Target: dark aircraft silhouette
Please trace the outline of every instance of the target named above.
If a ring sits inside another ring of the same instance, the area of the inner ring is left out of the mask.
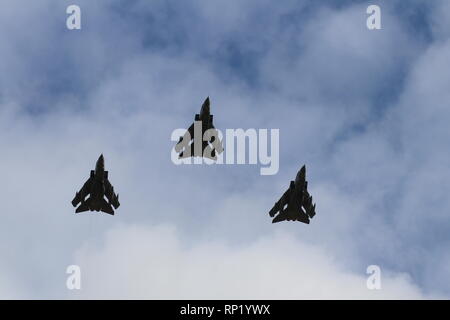
[[[209,144],[212,144],[216,141],[214,136],[209,137],[207,142],[202,140],[207,130],[211,129],[215,130],[213,123],[213,115],[210,114],[210,100],[208,96],[201,107],[200,114],[195,115],[194,121],[186,132],[184,136],[180,137],[179,141],[175,147],[175,151],[179,153],[179,158],[187,158],[197,156],[203,157],[204,155],[205,148],[207,148]],[[195,145],[196,145],[194,129],[196,121],[201,121],[202,128],[200,140],[201,138],[201,150],[202,154],[195,154]],[[216,148],[212,146],[211,156],[210,158],[216,160]],[[219,154],[222,150],[219,149]],[[192,140],[192,142],[189,146],[189,144]]]
[[[307,190],[306,169],[304,165],[297,174],[295,181],[291,181],[289,188],[278,201],[270,211],[269,216],[274,217],[278,211],[280,213],[271,222],[275,223],[287,220],[290,221],[298,221],[309,224],[311,218],[313,218],[315,214],[315,204],[312,203],[312,196],[310,196]]]
[[[113,205],[116,210],[120,205],[119,200],[119,196],[114,193],[114,189],[108,179],[108,171],[104,171],[104,158],[102,154],[97,161],[95,171],[91,169],[90,178],[85,183],[79,192],[77,192],[75,197],[72,201],[72,205],[75,207],[80,203],[82,204],[76,209],[76,213],[87,211],[102,211],[109,214],[114,215]],[[91,196],[87,199],[85,198],[89,195]],[[108,200],[107,202],[105,199],[105,195]]]

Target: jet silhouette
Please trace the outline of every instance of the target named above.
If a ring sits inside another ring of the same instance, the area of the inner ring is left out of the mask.
[[[315,214],[315,204],[312,203],[312,196],[310,196],[307,190],[306,170],[304,165],[297,174],[295,181],[291,181],[289,188],[275,204],[273,208],[270,210],[269,214],[272,218],[279,212],[279,213],[271,222],[275,223],[287,220],[288,221],[298,221],[309,224],[311,218],[313,218]]]
[[[119,200],[119,196],[114,193],[114,189],[108,179],[108,171],[104,171],[104,158],[101,154],[97,161],[95,171],[91,169],[90,178],[85,183],[79,192],[77,192],[75,197],[72,201],[72,204],[75,208],[80,202],[82,204],[76,209],[76,213],[87,211],[102,211],[109,214],[114,215],[114,211],[112,207],[116,209],[120,206]],[[91,196],[87,199],[85,198],[89,195]],[[108,200],[107,202],[105,199],[105,195]]]
[[[213,124],[213,115],[210,114],[210,100],[208,96],[204,102],[201,108],[200,113],[195,115],[194,121],[191,125],[186,132],[184,136],[180,137],[179,141],[175,147],[175,151],[179,153],[179,158],[187,158],[197,156],[203,157],[205,153],[204,152],[208,145],[214,143],[216,138],[214,137],[219,135],[218,134]],[[201,121],[201,135],[200,137],[201,141],[195,141],[195,134],[194,130],[195,126],[195,122],[199,122],[197,121]],[[211,135],[207,136],[207,141],[202,141],[206,131],[211,129],[215,131],[215,136]],[[195,145],[200,142],[201,144],[201,154],[195,154]],[[212,146],[211,156],[210,158],[216,160],[216,147]],[[223,151],[220,146],[217,151],[219,153]],[[190,144],[191,140],[193,142]]]

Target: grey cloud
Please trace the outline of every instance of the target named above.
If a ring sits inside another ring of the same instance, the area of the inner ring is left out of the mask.
[[[448,73],[445,68],[448,47],[445,36],[445,3],[433,12],[434,43],[415,38],[394,6],[382,13],[387,26],[379,33],[369,33],[365,28],[364,4],[311,6],[308,2],[272,7],[266,2],[249,2],[222,7],[202,6],[202,2],[187,2],[176,6],[155,2],[152,7],[145,1],[119,2],[109,5],[81,1],[84,23],[80,34],[64,30],[65,4],[54,7],[47,1],[20,11],[13,3],[1,19],[7,27],[0,31],[9,40],[2,43],[0,142],[2,153],[2,221],[0,228],[2,271],[10,282],[0,290],[1,296],[66,297],[65,268],[75,261],[120,262],[118,257],[130,247],[133,258],[119,273],[124,280],[134,269],[143,277],[151,267],[151,255],[138,255],[147,249],[168,264],[179,261],[194,269],[202,267],[185,261],[192,256],[213,259],[207,272],[214,268],[230,277],[213,250],[225,254],[237,267],[256,268],[246,256],[252,256],[261,264],[285,244],[304,249],[311,263],[286,251],[280,257],[280,268],[304,267],[318,281],[327,281],[327,275],[311,271],[314,267],[338,277],[336,291],[346,283],[361,283],[366,265],[379,263],[383,270],[391,270],[396,288],[389,297],[429,297],[428,293],[449,293],[448,285],[440,279],[448,278],[448,240],[445,230],[449,205],[446,197],[448,170],[446,166]],[[277,177],[260,177],[258,168],[248,166],[176,167],[170,162],[171,130],[188,125],[206,95],[210,95],[216,125],[220,128],[281,128],[281,167]],[[74,215],[70,201],[103,151],[112,181],[123,202],[116,216]],[[303,163],[307,165],[311,192],[318,204],[318,214],[309,226],[294,224],[271,226],[267,213]],[[130,293],[130,297],[153,295],[137,283],[137,288],[118,283],[109,297]],[[117,265],[101,276],[101,286],[87,290],[89,297],[104,296]],[[169,241],[167,261],[152,243],[159,236]],[[340,292],[348,298],[367,294],[359,288]],[[156,283],[167,297],[175,283]],[[178,231],[170,233],[148,226],[166,224]],[[187,272],[167,265],[180,282]],[[200,293],[190,291],[186,282],[181,295],[198,297]],[[323,258],[330,251],[339,263]],[[411,280],[397,279],[401,273],[410,274]],[[201,249],[212,241],[220,243],[210,249]],[[304,291],[286,297],[309,297]],[[288,240],[276,234],[285,232],[292,236]],[[28,20],[31,29],[16,21]],[[144,243],[133,249],[139,236]],[[224,287],[230,296],[234,292],[232,287]],[[264,289],[283,287],[272,283]],[[220,285],[212,295],[219,297]],[[246,297],[257,294],[247,290]]]

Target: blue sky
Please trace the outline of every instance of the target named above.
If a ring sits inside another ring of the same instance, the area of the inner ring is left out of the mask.
[[[450,56],[450,5],[445,1],[339,1],[245,1],[131,1],[49,1],[29,2],[27,6],[4,0],[0,14],[0,123],[2,218],[0,226],[0,297],[47,298],[411,298],[449,297],[450,291],[450,239],[448,235],[450,201],[447,195],[450,189],[448,111],[450,74],[446,67]],[[276,176],[260,176],[258,166],[174,166],[170,159],[172,130],[188,126],[208,94],[216,128],[280,128],[280,170]],[[70,202],[92,169],[100,153],[105,154],[106,166],[122,204],[113,218],[105,215],[74,215]],[[317,204],[317,215],[309,226],[297,223],[271,224],[267,213],[303,164],[307,166],[308,185]],[[82,268],[82,291],[66,290],[66,266],[77,263]],[[367,291],[365,267],[373,264],[381,266],[383,290]],[[82,30],[69,31],[66,27],[66,7],[72,3],[81,6]],[[367,5],[380,4],[383,29],[371,31],[366,28]]]

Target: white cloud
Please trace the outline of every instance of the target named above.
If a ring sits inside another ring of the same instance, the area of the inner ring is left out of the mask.
[[[358,274],[347,271],[340,266],[339,257],[334,256],[322,248],[302,243],[289,234],[276,233],[265,236],[243,246],[235,246],[212,239],[208,242],[186,245],[180,238],[176,229],[170,225],[148,226],[128,226],[122,225],[108,231],[101,247],[86,245],[77,252],[75,261],[82,269],[82,291],[75,293],[69,293],[67,298],[80,297],[86,298],[189,299],[380,299],[420,299],[425,297],[406,274],[394,274],[382,269],[382,290],[368,290],[366,286],[367,276],[364,269]]]

